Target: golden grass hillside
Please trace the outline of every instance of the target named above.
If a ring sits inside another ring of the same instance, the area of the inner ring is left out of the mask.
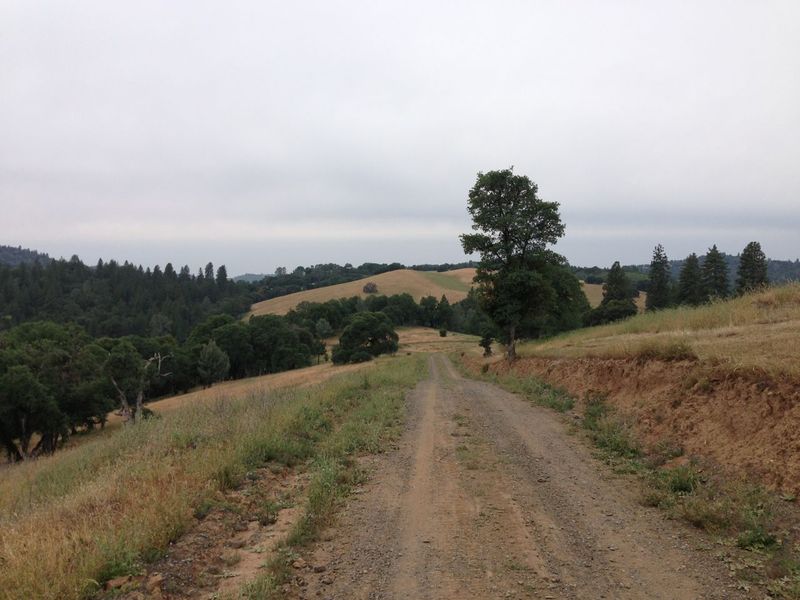
[[[729,300],[716,302],[696,308],[683,307],[639,315],[618,323],[574,331],[549,340],[524,344],[519,351],[522,356],[554,358],[622,358],[664,353],[682,348],[699,359],[736,370],[748,369],[800,377],[800,284],[789,284]]]
[[[438,298],[445,294],[451,303],[464,299],[470,288],[476,270],[468,268],[445,272],[418,271],[407,269],[398,270],[364,278],[356,281],[304,291],[260,302],[253,305],[250,314],[255,315],[272,314],[283,315],[302,302],[325,302],[329,300],[356,296],[367,297],[362,288],[368,282],[374,282],[378,287],[378,294],[389,295],[408,293],[417,300],[428,295]]]

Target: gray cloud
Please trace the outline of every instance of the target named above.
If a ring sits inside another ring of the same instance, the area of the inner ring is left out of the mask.
[[[538,182],[543,198],[560,201],[568,233],[559,248],[574,263],[642,262],[658,240],[676,257],[716,244],[733,253],[755,238],[775,257],[796,257],[800,183],[800,44],[794,31],[800,7],[793,1],[632,3],[628,2],[361,2],[329,3],[146,1],[128,5],[91,0],[70,3],[5,0],[0,23],[0,242],[35,246],[55,254],[126,258],[142,263],[226,261],[232,271],[270,270],[279,264],[376,260],[430,262],[462,259],[456,234],[467,229],[466,194],[478,171],[512,165]]]

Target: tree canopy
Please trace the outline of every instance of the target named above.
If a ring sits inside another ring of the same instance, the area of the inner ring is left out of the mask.
[[[737,283],[737,293],[742,294],[768,285],[767,268],[767,260],[759,242],[754,241],[747,244],[741,254],[738,272]]]
[[[543,201],[538,195],[538,186],[526,176],[513,174],[513,168],[478,174],[476,181],[468,196],[468,211],[472,219],[475,233],[463,234],[460,238],[465,254],[479,253],[480,258],[475,279],[481,306],[497,327],[503,330],[509,359],[515,358],[515,344],[519,333],[527,326],[531,331],[541,330],[544,322],[553,315],[558,304],[556,280],[574,276],[564,268],[567,261],[547,248],[565,234],[557,203]]]
[[[699,260],[696,254],[692,253],[686,259],[680,273],[678,284],[677,299],[680,304],[687,304],[693,306],[697,306],[707,301],[709,297],[704,284]]]
[[[671,294],[671,278],[669,261],[662,245],[658,244],[654,250],[649,272],[650,280],[647,292],[646,303],[646,309],[649,311],[657,310],[669,307],[672,303]]]
[[[702,267],[702,280],[706,295],[711,298],[724,298],[728,296],[729,292],[728,269],[724,256],[719,251],[714,244],[708,251],[705,257]]]
[[[364,312],[354,315],[342,333],[338,345],[334,347],[332,357],[335,364],[362,361],[361,356],[365,353],[372,357],[387,353],[393,353],[397,351],[399,338],[390,319],[386,314],[378,312]]]
[[[585,321],[587,325],[600,325],[629,317],[637,314],[638,310],[633,299],[634,291],[633,287],[625,272],[618,261],[615,261],[609,271],[606,281],[603,286],[603,298],[599,306],[587,313]]]

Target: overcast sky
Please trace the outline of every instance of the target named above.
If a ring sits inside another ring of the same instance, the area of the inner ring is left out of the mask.
[[[568,233],[557,249],[576,265],[647,262],[657,241],[676,259],[714,244],[735,254],[750,240],[759,240],[771,258],[800,257],[800,4],[797,0],[433,2],[429,1],[300,2],[165,0],[110,1],[0,0],[0,243],[36,248],[54,255],[127,259],[142,264],[227,264],[231,274],[324,262],[437,262],[465,260],[456,236],[470,229],[465,200],[477,172],[511,166],[538,182],[542,198],[559,202]]]

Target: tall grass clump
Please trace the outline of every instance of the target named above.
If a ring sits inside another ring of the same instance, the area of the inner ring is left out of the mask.
[[[320,467],[315,469],[311,487],[315,491],[314,516],[326,513],[326,476],[348,481],[347,453],[364,447],[375,448],[399,418],[404,391],[423,375],[419,356],[385,360],[370,375],[371,390],[364,390],[359,374],[346,374],[314,387],[222,399],[181,407],[158,419],[149,420],[39,461],[6,468],[0,486],[0,599],[75,599],[90,596],[106,579],[139,571],[145,563],[156,558],[194,522],[195,514],[216,491],[237,487],[246,472],[271,460],[290,465],[311,461]],[[345,425],[357,415],[370,421],[359,429]],[[380,411],[372,405],[382,397],[387,407]]]

